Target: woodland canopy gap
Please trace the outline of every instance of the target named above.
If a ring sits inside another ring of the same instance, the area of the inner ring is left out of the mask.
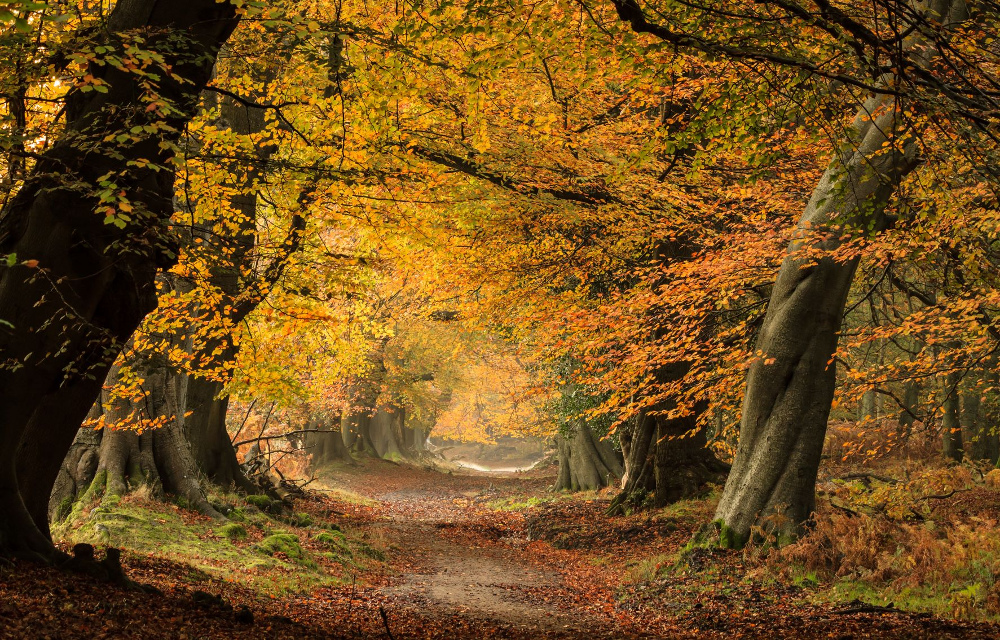
[[[997,637],[1000,607],[1000,4],[986,0],[741,0],[719,3],[679,0],[279,0],[15,0],[0,7],[0,637],[524,638],[545,637]]]

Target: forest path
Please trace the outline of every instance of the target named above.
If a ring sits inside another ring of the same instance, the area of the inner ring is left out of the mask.
[[[404,563],[398,575],[379,592],[386,600],[389,617],[394,609],[436,618],[459,616],[472,626],[484,622],[515,635],[543,634],[548,636],[612,635],[612,621],[584,608],[548,596],[567,590],[563,576],[553,569],[531,565],[523,551],[530,542],[521,516],[498,510],[497,504],[522,492],[539,493],[551,479],[534,474],[487,474],[466,470],[450,474],[404,466],[386,467],[375,477],[370,473],[339,472],[337,485],[379,502],[381,519],[375,527]]]
[[[694,531],[712,516],[712,501],[698,501],[674,510],[610,518],[604,514],[611,493],[559,495],[547,491],[554,479],[553,469],[516,474],[488,474],[465,470],[449,473],[379,461],[367,461],[356,466],[340,467],[320,477],[330,486],[373,499],[367,519],[354,522],[388,550],[387,571],[368,594],[366,617],[383,616],[377,638],[586,638],[692,638],[718,640],[741,638],[921,638],[998,638],[998,625],[961,622],[887,608],[817,602],[800,586],[755,580],[741,553],[697,552],[685,560],[689,568],[661,575],[660,570],[691,537]]]

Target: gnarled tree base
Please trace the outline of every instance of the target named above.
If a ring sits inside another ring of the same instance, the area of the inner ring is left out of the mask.
[[[50,500],[49,515],[53,521],[66,519],[76,502],[105,501],[121,497],[146,485],[156,497],[162,497],[169,492],[184,500],[190,508],[216,519],[226,519],[208,501],[200,483],[197,467],[176,425],[172,423],[164,427],[141,434],[125,431],[82,429],[62,467]]]
[[[599,490],[619,481],[624,472],[621,462],[609,443],[597,437],[586,423],[578,422],[572,425],[569,433],[557,435],[556,440],[558,450],[559,472],[553,489],[570,491]]]

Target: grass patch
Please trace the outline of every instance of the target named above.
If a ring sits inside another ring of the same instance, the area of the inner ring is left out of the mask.
[[[555,501],[555,497],[534,497],[513,497],[496,500],[488,502],[486,506],[490,509],[496,511],[520,511],[540,507],[538,506]]]
[[[324,551],[315,544],[303,545],[295,534],[270,530],[274,524],[256,510],[235,509],[230,513],[234,520],[223,524],[205,520],[168,503],[128,496],[113,504],[76,504],[71,517],[53,528],[55,538],[70,545],[82,542],[100,546],[111,545],[129,553],[158,556],[191,567],[187,579],[196,584],[212,581],[236,581],[263,594],[307,593],[319,587],[349,582],[348,569],[353,573],[357,568],[318,563]],[[248,543],[254,529],[264,537],[255,544]],[[341,533],[346,544],[351,545],[354,539]]]
[[[267,511],[271,508],[274,501],[269,497],[265,495],[248,495],[244,499],[246,503],[253,506],[262,511]]]

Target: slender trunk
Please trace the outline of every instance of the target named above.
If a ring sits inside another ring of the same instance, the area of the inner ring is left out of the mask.
[[[911,433],[915,420],[914,416],[917,414],[920,390],[920,383],[916,380],[907,380],[904,385],[903,409],[901,409],[899,416],[899,422],[903,429],[903,437],[908,438]]]
[[[623,470],[622,489],[607,511],[612,514],[619,513],[627,506],[639,506],[645,504],[648,494],[655,489],[655,450],[657,426],[655,417],[643,411],[637,417],[633,427],[630,431]]]
[[[873,388],[863,394],[859,409],[859,419],[865,421],[875,420],[878,416],[876,400],[876,393]]]
[[[944,412],[942,420],[942,434],[943,456],[957,462],[961,462],[963,458],[963,437],[959,414],[960,395],[958,387],[961,380],[961,372],[951,372],[946,377],[943,391],[944,395],[943,408]]]

